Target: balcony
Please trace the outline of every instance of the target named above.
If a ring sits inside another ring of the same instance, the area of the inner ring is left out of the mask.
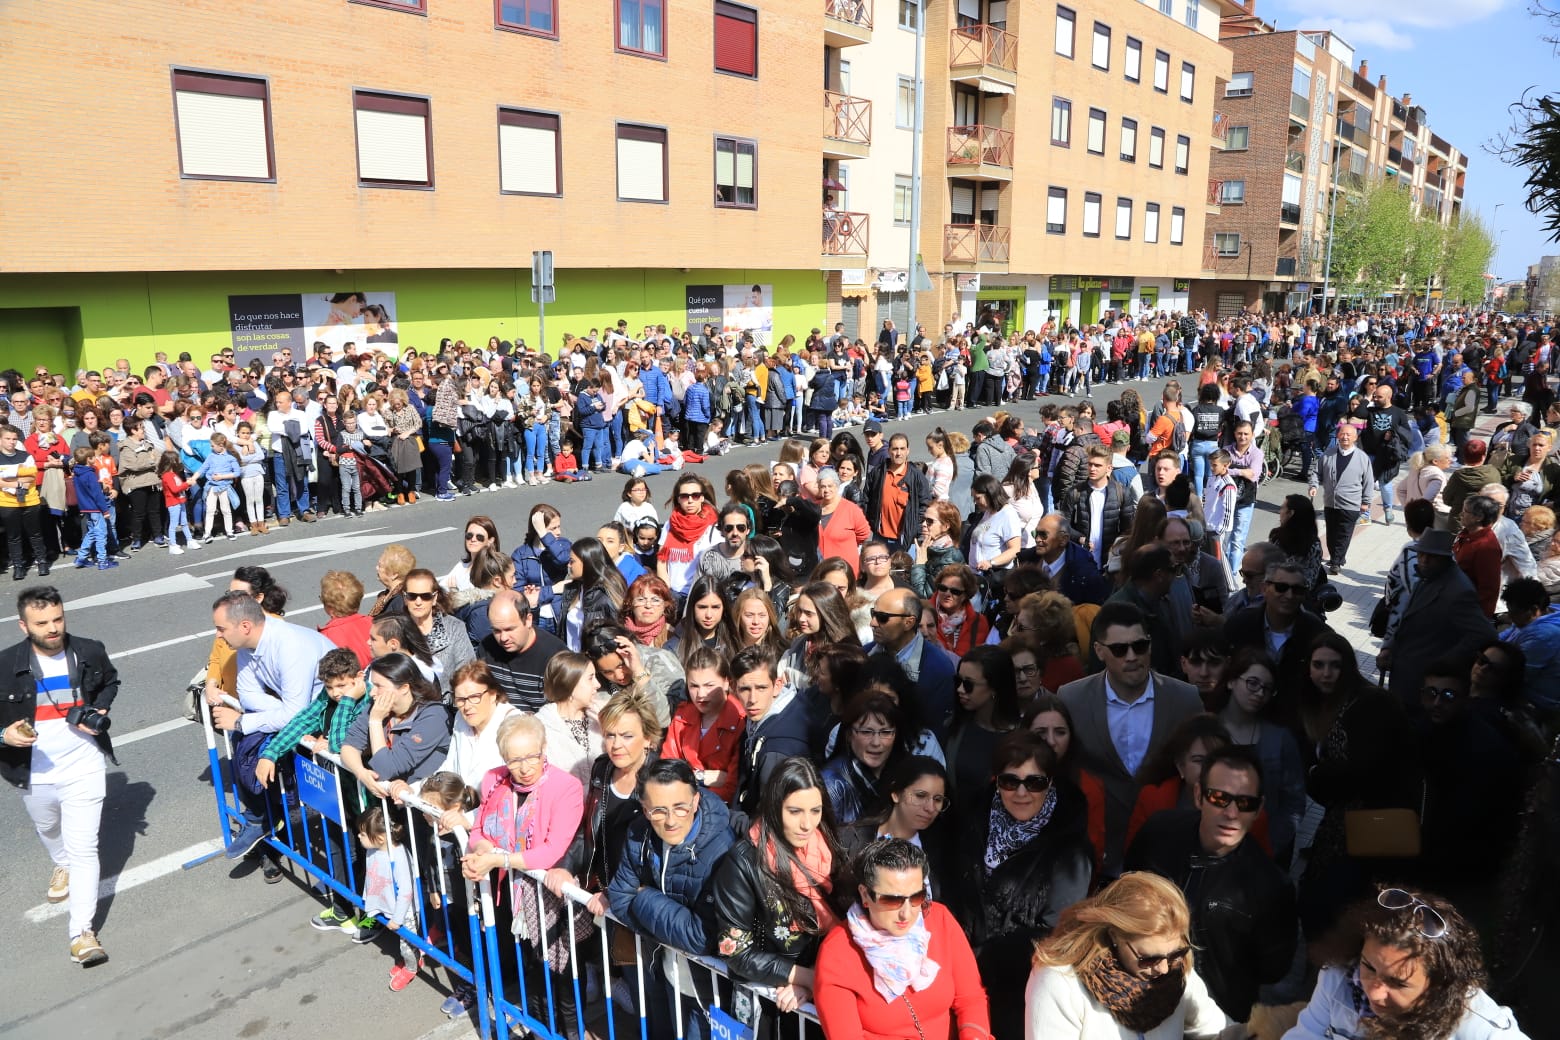
[[[1201,271],[1210,275],[1216,271],[1220,255],[1215,245],[1210,242],[1204,245]]]
[[[1275,277],[1294,277],[1296,274],[1297,258],[1293,257],[1278,257],[1276,265]]]
[[[1401,167],[1403,156],[1401,149],[1389,147],[1387,151],[1387,161],[1390,165]]]
[[[872,36],[872,0],[824,0],[825,23],[824,28],[826,45],[841,48],[870,43]]]
[[[1353,123],[1347,122],[1340,118],[1337,127],[1337,136],[1346,141],[1364,143],[1366,136],[1365,132],[1356,127]]]
[[[823,154],[825,158],[840,159],[866,158],[869,152],[871,141],[871,114],[872,104],[870,100],[825,90],[823,110]]]
[[[968,179],[1011,181],[1013,174],[1014,135],[1012,131],[985,125],[951,126],[947,132],[947,162],[949,175]]]
[[[1206,206],[1208,214],[1215,215],[1220,214],[1220,208],[1223,203],[1224,180],[1210,179],[1206,197]]]
[[[1297,173],[1303,173],[1305,169],[1306,157],[1302,150],[1292,149],[1287,152],[1285,167],[1289,171]]]
[[[1300,223],[1301,215],[1301,208],[1299,204],[1291,203],[1281,203],[1279,220],[1281,224],[1297,225]]]
[[[1291,117],[1305,122],[1309,121],[1311,114],[1311,105],[1309,99],[1299,94],[1291,93],[1290,113]]]
[[[1005,226],[982,224],[946,224],[943,257],[948,268],[964,271],[988,271],[1006,274],[1010,253],[1010,228]]]
[[[1211,135],[1217,147],[1223,148],[1227,143],[1229,124],[1229,119],[1223,112],[1215,111],[1212,118]]]
[[[1405,174],[1412,175],[1416,167],[1415,161],[1411,158],[1405,155],[1400,162],[1400,168]]]
[[[838,211],[824,216],[822,228],[821,270],[862,270],[866,269],[869,240],[869,215],[865,213]]]
[[[988,25],[978,24],[958,27],[951,30],[949,57],[950,76],[954,81],[970,83],[986,93],[1012,94],[1016,85],[1017,37],[1003,29]]]

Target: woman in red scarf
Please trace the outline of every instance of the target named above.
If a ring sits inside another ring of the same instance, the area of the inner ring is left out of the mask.
[[[797,757],[785,760],[766,785],[757,818],[746,841],[737,841],[719,866],[714,891],[717,950],[734,976],[777,988],[776,1004],[783,1013],[810,1001],[815,987],[813,967],[822,938],[842,919],[835,896],[845,860],[836,842],[833,818],[818,770],[810,760]]]
[[[670,636],[672,622],[677,614],[676,599],[666,582],[653,574],[642,574],[628,587],[619,616],[621,622],[640,645],[656,648],[664,646]]]
[[[989,633],[989,623],[973,606],[971,602],[978,588],[978,578],[972,569],[964,564],[950,564],[939,571],[933,585],[933,601],[936,617],[936,640],[945,649],[961,658],[974,647],[984,644]]]
[[[719,541],[713,486],[703,478],[690,473],[678,478],[668,503],[669,519],[663,529],[661,547],[658,554],[657,573],[679,599],[686,596],[697,573],[699,556]]]

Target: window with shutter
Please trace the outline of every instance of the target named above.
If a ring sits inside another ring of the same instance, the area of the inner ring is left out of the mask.
[[[561,195],[561,156],[560,121],[557,115],[509,109],[499,109],[500,188],[503,193],[543,195]]]
[[[175,70],[173,80],[180,175],[191,178],[239,180],[271,180],[274,176],[268,85],[262,80]]]
[[[750,140],[717,136],[715,140],[715,162],[716,206],[723,208],[756,208],[755,164],[756,143]]]
[[[661,128],[624,124],[619,124],[616,129],[617,175],[617,194],[620,201],[668,202],[666,149],[667,145],[667,132]]]
[[[1156,203],[1147,203],[1145,207],[1144,226],[1144,242],[1149,243],[1157,243],[1159,236],[1160,206]]]
[[[1050,187],[1048,191],[1047,208],[1047,233],[1060,234],[1065,233],[1067,198],[1066,188]]]
[[[1115,237],[1119,239],[1129,239],[1131,235],[1131,230],[1133,203],[1129,198],[1118,198],[1116,210]]]
[[[1174,207],[1172,210],[1169,236],[1171,245],[1182,245],[1184,238],[1185,210],[1181,207]]]
[[[757,77],[757,11],[717,0],[715,7],[715,66],[717,70],[742,76]]]
[[[975,204],[974,188],[967,185],[954,184],[950,186],[950,200],[951,222],[957,224],[974,224]]]
[[[433,187],[433,165],[431,145],[431,112],[429,99],[359,91],[354,93],[359,182],[366,186],[397,187]]]
[[[1090,192],[1085,194],[1084,201],[1082,233],[1087,237],[1099,237],[1100,233],[1102,198],[1099,193]]]

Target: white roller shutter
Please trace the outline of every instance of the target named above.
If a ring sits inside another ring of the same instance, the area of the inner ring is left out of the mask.
[[[359,108],[356,112],[360,179],[414,183],[427,183],[429,179],[426,116],[380,111]]]
[[[180,151],[183,173],[195,176],[266,178],[271,176],[266,133],[265,104],[263,99],[180,90],[176,94]]]
[[[623,199],[647,201],[666,201],[663,176],[664,144],[619,137],[617,141],[617,166],[618,196]]]
[[[556,131],[532,127],[501,125],[500,131],[501,189],[505,191],[544,194],[558,193]]]

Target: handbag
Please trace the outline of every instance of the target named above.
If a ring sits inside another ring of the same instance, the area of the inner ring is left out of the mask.
[[[1345,847],[1349,856],[1357,858],[1417,858],[1421,853],[1421,826],[1427,798],[1427,784],[1421,783],[1421,803],[1418,811],[1411,808],[1352,809],[1345,812]]]
[[[1389,616],[1389,609],[1386,596],[1382,595],[1378,600],[1370,616],[1368,624],[1370,634],[1375,638],[1380,639],[1385,637],[1387,624]]]

